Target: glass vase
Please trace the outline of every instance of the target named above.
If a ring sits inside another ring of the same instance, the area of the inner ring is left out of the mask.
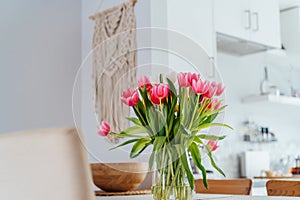
[[[193,195],[193,191],[192,191],[190,186],[189,185],[179,186],[176,185],[172,186],[163,186],[156,185],[152,186],[152,191],[153,199],[156,200],[188,200],[192,199]]]
[[[154,200],[188,200],[192,199],[194,192],[188,183],[186,173],[184,167],[181,162],[180,157],[175,153],[163,151],[156,156],[155,165],[156,163],[156,170],[154,173],[153,182],[151,190]]]

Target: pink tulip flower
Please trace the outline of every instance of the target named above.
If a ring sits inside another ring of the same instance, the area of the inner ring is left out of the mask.
[[[164,99],[163,98],[160,102],[160,99],[156,97],[152,91],[152,88],[150,91],[150,95],[151,101],[155,104],[157,104],[164,103]]]
[[[178,83],[180,87],[188,87],[189,85],[187,77],[188,74],[186,73],[182,73],[182,72],[178,74],[177,77]]]
[[[148,77],[146,76],[141,76],[138,80],[138,86],[141,90],[142,89],[146,86],[147,93],[148,92],[151,90],[152,86],[152,85]]]
[[[203,81],[200,79],[196,80],[198,81],[194,80],[192,82],[192,89],[195,94],[203,94],[207,93],[207,90],[208,92],[210,85],[209,87],[209,82],[207,81]]]
[[[217,102],[214,106],[214,110],[216,110],[220,108],[222,104],[221,101],[217,101]]]
[[[216,84],[218,83],[215,82],[212,82],[211,85],[216,88],[217,88],[216,91],[216,96],[219,96],[224,92],[225,88],[224,86],[223,88],[221,83]]]
[[[169,94],[170,90],[168,85],[163,83],[159,83],[161,84],[156,84],[152,87],[150,96],[152,96],[161,101],[162,101],[167,98],[167,97]]]
[[[209,109],[213,108],[215,110],[219,109],[221,106],[221,101],[220,101],[217,99],[213,99],[209,104],[207,107]]]
[[[215,151],[218,147],[219,149],[218,142],[218,141],[209,140],[207,144],[206,143],[206,147],[211,151]]]
[[[98,135],[103,136],[107,136],[110,132],[110,126],[107,122],[103,121],[102,121],[100,126],[98,130]]]
[[[138,103],[139,99],[139,95],[137,90],[136,89],[132,89],[130,88],[128,89],[122,93],[121,101],[125,104],[129,106],[134,106]]]
[[[215,99],[212,99],[212,102],[211,100],[207,107],[209,109],[213,108],[217,102],[219,100]]]
[[[187,72],[187,81],[190,87],[191,85],[192,87],[192,84],[193,80],[198,81],[200,78],[200,74],[193,73],[189,72],[188,74]]]
[[[208,90],[204,95],[204,97],[209,98],[211,98],[216,94],[217,88],[212,86],[213,85],[210,85]]]

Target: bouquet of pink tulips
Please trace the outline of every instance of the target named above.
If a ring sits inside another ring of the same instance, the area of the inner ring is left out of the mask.
[[[206,171],[201,162],[201,152],[206,154],[210,157],[211,164],[217,171],[224,175],[223,171],[216,164],[212,156],[212,152],[218,148],[217,141],[226,137],[202,133],[201,130],[214,126],[222,126],[230,128],[228,125],[220,123],[213,123],[217,116],[226,106],[222,105],[222,100],[219,99],[224,90],[223,84],[202,80],[199,74],[185,73],[180,73],[177,75],[178,89],[177,91],[174,83],[167,78],[165,83],[160,75],[160,83],[151,83],[147,77],[142,77],[138,79],[138,87],[134,89],[129,89],[122,94],[121,101],[125,104],[133,108],[136,116],[126,118],[135,125],[128,128],[119,133],[115,133],[110,130],[110,126],[106,122],[102,122],[98,133],[103,136],[110,134],[119,138],[131,138],[115,148],[133,143],[130,155],[131,159],[142,153],[148,146],[153,145],[153,149],[149,161],[150,168],[154,162],[161,175],[156,185],[163,186],[185,185],[185,176],[191,188],[194,189],[194,178],[190,168],[187,152],[189,152],[195,165],[201,170],[204,184],[207,188]]]

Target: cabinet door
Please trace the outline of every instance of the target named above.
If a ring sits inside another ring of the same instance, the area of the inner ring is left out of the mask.
[[[250,0],[251,13],[252,19],[252,23],[250,40],[259,43],[269,46],[280,48],[281,47],[280,30],[280,13],[278,0]]]
[[[167,13],[168,17],[168,29],[181,33],[183,37],[179,37],[175,34],[169,34],[168,46],[170,50],[175,52],[179,55],[169,54],[169,65],[175,68],[175,70],[184,71],[200,72],[204,77],[213,76],[213,66],[212,62],[216,52],[216,37],[213,20],[213,0],[191,0],[187,1],[179,0],[167,0],[168,9]]]
[[[211,0],[191,0],[187,1],[179,0],[168,0],[168,28],[179,32],[189,37],[204,48],[207,53],[210,57],[214,57],[215,51],[215,33],[213,23],[213,4]]]
[[[214,0],[215,24],[216,30],[217,32],[232,36],[239,38],[248,40],[250,36],[251,22],[251,12],[249,6],[249,1],[247,0]]]

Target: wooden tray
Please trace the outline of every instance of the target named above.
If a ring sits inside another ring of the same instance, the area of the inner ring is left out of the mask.
[[[132,195],[138,195],[147,194],[151,194],[151,190],[134,190],[134,191],[118,192],[111,192],[99,191],[95,191],[96,196],[117,196]]]

